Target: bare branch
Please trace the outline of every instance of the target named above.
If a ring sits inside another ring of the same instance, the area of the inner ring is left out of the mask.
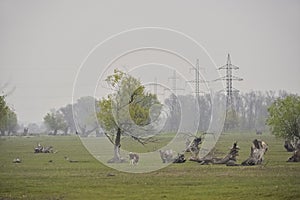
[[[108,133],[104,132],[105,135],[114,146],[115,143],[114,142]]]

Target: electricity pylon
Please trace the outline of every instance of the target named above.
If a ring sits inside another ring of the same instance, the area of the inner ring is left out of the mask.
[[[227,63],[223,66],[219,67],[218,70],[226,70],[226,75],[216,80],[225,80],[226,82],[226,97],[227,109],[228,109],[232,108],[233,102],[233,92],[238,92],[238,90],[234,88],[233,89],[232,82],[235,81],[242,81],[243,79],[239,77],[232,75],[232,70],[236,70],[240,68],[236,66],[231,63],[230,53],[229,55],[228,53],[227,59]]]

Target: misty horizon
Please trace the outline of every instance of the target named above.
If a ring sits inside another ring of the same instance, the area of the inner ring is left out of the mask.
[[[33,0],[25,1],[5,1],[0,1],[0,44],[0,85],[3,89],[3,94],[10,93],[6,98],[7,103],[17,114],[20,123],[41,122],[46,114],[53,108],[58,109],[72,102],[73,85],[79,84],[78,92],[74,100],[81,96],[92,96],[95,87],[101,88],[101,84],[94,82],[106,68],[98,62],[99,56],[108,63],[115,53],[115,49],[126,50],[125,46],[121,47],[116,43],[104,48],[111,55],[107,56],[99,49],[84,64],[91,66],[96,71],[91,70],[76,83],[76,77],[80,67],[93,48],[113,35],[128,30],[140,27],[164,27],[181,32],[191,37],[203,46],[204,50],[199,54],[184,40],[179,40],[174,44],[166,42],[171,48],[183,47],[183,52],[179,48],[179,53],[186,53],[189,48],[188,58],[194,65],[198,57],[201,61],[200,66],[207,69],[200,72],[211,81],[209,77],[213,68],[223,66],[227,60],[227,54],[230,53],[232,64],[238,66],[239,70],[234,70],[233,75],[243,78],[243,81],[235,81],[232,86],[244,94],[251,91],[275,91],[284,90],[289,93],[300,94],[300,37],[300,2],[295,0],[287,2],[279,1],[258,1],[244,2],[232,1],[220,2],[192,1],[188,3],[177,1],[170,1],[160,2],[156,1],[146,2],[133,1],[127,2],[117,1],[105,2],[61,1],[49,1],[41,2]],[[172,70],[167,67],[155,66],[151,67],[147,66],[132,70],[132,74],[146,83],[154,82],[156,77],[158,82],[166,87],[172,88],[172,83],[169,78],[172,77]],[[194,76],[189,66],[184,66],[178,63],[169,62],[170,66],[175,68],[179,72],[178,88],[183,88]],[[139,54],[132,54],[112,68],[128,69],[142,63],[146,58]],[[144,38],[135,38],[148,44],[146,39],[152,37],[153,42],[161,40],[160,35],[148,35]],[[103,88],[95,92],[95,98],[107,95],[107,91]],[[193,88],[188,88],[185,94],[192,94]],[[224,71],[219,71],[220,77],[224,75]],[[155,59],[161,59],[161,55],[156,55]],[[95,75],[94,79],[89,75]],[[203,90],[207,90],[203,84]],[[206,50],[210,56],[205,54]],[[207,58],[211,57],[212,61]]]

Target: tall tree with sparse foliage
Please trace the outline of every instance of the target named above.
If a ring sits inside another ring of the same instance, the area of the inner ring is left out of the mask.
[[[272,133],[276,136],[284,138],[291,141],[293,145],[294,144],[300,139],[300,97],[296,95],[290,95],[282,99],[278,99],[268,108],[269,116],[267,120],[267,124],[270,126],[271,130]]]
[[[99,101],[99,111],[97,116],[100,124],[109,140],[114,144],[114,157],[108,162],[113,162],[115,163],[125,161],[120,157],[121,136],[128,136],[141,143],[144,144],[149,141],[149,137],[144,137],[151,131],[147,132],[147,126],[157,119],[161,110],[161,105],[156,96],[150,93],[147,93],[139,80],[119,70],[115,70],[113,75],[108,76],[106,80],[109,85],[115,93],[111,94]]]

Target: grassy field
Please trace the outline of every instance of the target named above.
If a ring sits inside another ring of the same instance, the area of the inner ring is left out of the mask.
[[[283,141],[270,135],[257,136],[253,134],[246,134],[228,133],[222,135],[216,147],[216,156],[225,156],[233,142],[237,139],[240,149],[239,163],[246,159],[249,154],[252,140],[258,137],[266,141],[270,147],[266,155],[264,164],[260,166],[244,167],[227,167],[223,165],[200,165],[194,162],[187,162],[183,164],[173,164],[160,170],[148,173],[134,174],[119,172],[109,168],[99,162],[89,154],[82,144],[79,138],[72,136],[8,137],[0,137],[0,199],[145,199],[219,199],[300,199],[300,163],[286,163],[287,158],[291,155],[282,147]],[[44,145],[52,145],[58,152],[54,154],[34,154],[33,149],[39,141]],[[65,161],[64,155],[80,162],[72,163]],[[22,158],[22,163],[11,163],[16,156]],[[125,141],[125,145],[130,145],[130,141]]]

